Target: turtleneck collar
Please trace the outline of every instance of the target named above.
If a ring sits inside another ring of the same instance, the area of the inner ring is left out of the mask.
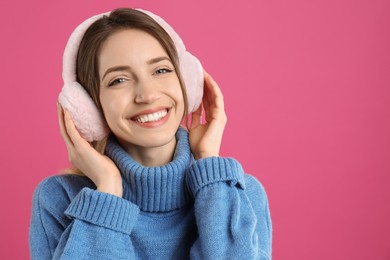
[[[106,150],[106,155],[110,157],[117,165],[123,177],[123,198],[128,200],[138,205],[142,211],[155,212],[163,212],[178,209],[186,205],[191,199],[185,181],[185,174],[190,164],[192,158],[188,138],[188,132],[180,126],[176,134],[177,142],[173,160],[167,164],[155,167],[146,167],[140,164],[131,157],[120,145],[114,136],[110,137],[107,143]]]

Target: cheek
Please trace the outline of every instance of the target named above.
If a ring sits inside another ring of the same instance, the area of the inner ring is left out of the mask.
[[[176,108],[180,113],[184,113],[184,105],[185,107],[183,93],[178,77],[175,74],[175,78],[171,78],[162,85],[161,91],[166,95],[170,97],[176,104]]]
[[[123,101],[118,97],[117,97],[111,93],[107,92],[101,92],[100,95],[100,102],[102,107],[103,115],[105,119],[109,126],[121,115],[121,113],[123,105]]]
[[[181,110],[179,111],[184,113],[184,106],[185,106],[183,93],[182,88],[180,86],[176,87],[173,93],[173,96],[176,102],[178,107]]]
[[[177,114],[178,118],[177,119],[181,121],[182,121],[185,115],[185,105],[184,98],[181,91],[179,91],[177,96],[178,100],[176,110],[177,108]]]
[[[179,96],[180,101],[183,107],[183,114],[185,109],[186,109],[185,107],[188,101],[186,99],[184,95],[183,89],[180,87],[180,90],[177,92],[180,93]]]

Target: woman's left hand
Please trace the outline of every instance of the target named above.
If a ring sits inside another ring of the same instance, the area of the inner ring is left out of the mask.
[[[190,146],[196,160],[197,159],[214,156],[219,156],[219,152],[221,144],[223,133],[227,120],[224,108],[224,104],[222,92],[217,84],[208,73],[204,71],[205,78],[204,85],[204,91],[202,103],[196,111],[192,113],[192,119],[189,134],[189,138]],[[206,116],[206,122],[202,125],[202,107],[204,108]]]

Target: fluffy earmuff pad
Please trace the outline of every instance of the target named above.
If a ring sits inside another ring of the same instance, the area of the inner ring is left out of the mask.
[[[202,101],[204,80],[203,69],[199,60],[189,52],[185,51],[179,58],[180,64],[180,69],[186,88],[188,103],[188,112],[195,112],[200,105]]]
[[[81,136],[89,142],[91,142],[94,140],[102,140],[109,132],[108,126],[107,126],[103,117],[94,103],[91,97],[86,91],[79,83],[75,81],[75,82],[66,83],[63,88],[59,96],[58,100],[62,107],[68,110],[72,117],[74,123]]]

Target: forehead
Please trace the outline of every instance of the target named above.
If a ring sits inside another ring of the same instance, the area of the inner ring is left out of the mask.
[[[103,65],[108,62],[108,63],[127,62],[136,62],[148,60],[157,56],[167,55],[164,49],[158,40],[148,33],[144,31],[136,29],[126,29],[115,32],[111,35],[102,43],[98,56],[99,63]]]

